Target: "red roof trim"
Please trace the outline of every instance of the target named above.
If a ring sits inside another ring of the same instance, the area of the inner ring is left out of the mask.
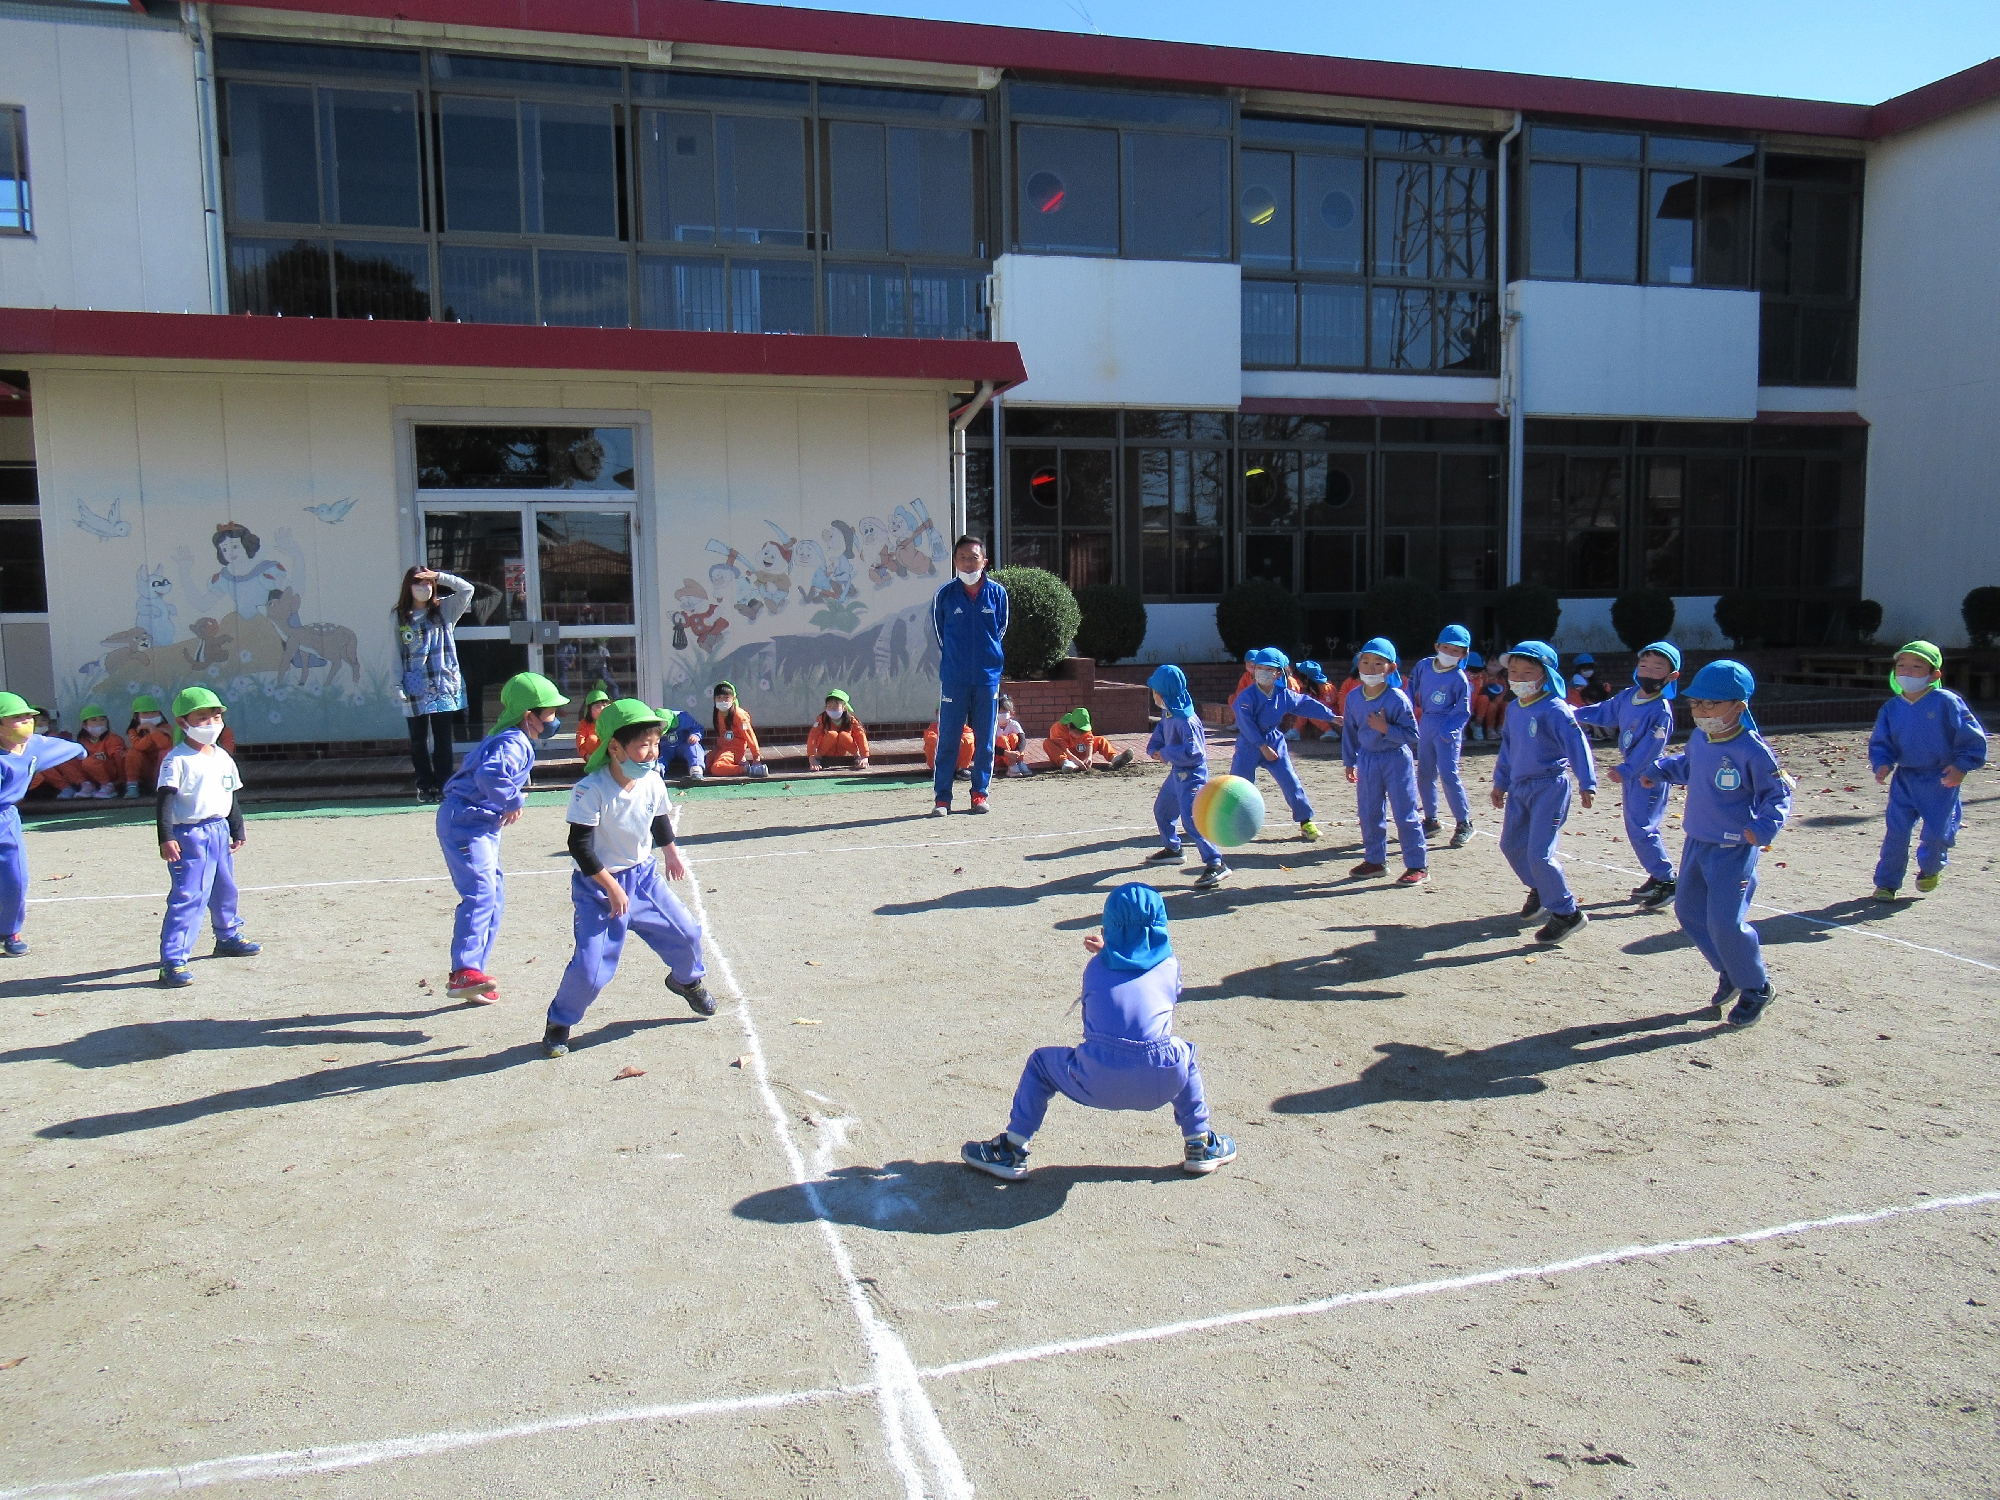
[[[1004,389],[1027,378],[1017,345],[1003,342],[709,333],[615,329],[0,308],[0,355],[55,355],[232,362],[337,364],[950,381],[992,381]]]
[[[1868,421],[1856,411],[1760,411],[1754,419],[1756,425],[1773,426],[1835,427],[1869,427]]]
[[[1214,89],[1247,88],[1406,102],[1623,119],[1686,127],[1768,131],[1857,139],[1870,135],[1870,106],[1176,43],[706,0],[221,0],[221,9],[237,4],[271,10],[560,34],[666,41],[848,57],[891,59]]]
[[[2000,97],[2000,58],[1992,59],[1879,104],[1871,112],[1869,138],[1877,140],[1928,124],[1946,116]]]
[[[1303,398],[1243,398],[1239,408],[1240,413],[1263,415],[1342,415],[1428,417],[1493,420],[1501,415],[1497,406],[1490,403],[1469,403]]]

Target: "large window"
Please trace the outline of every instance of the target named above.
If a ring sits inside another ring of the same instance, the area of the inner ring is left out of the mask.
[[[0,615],[45,615],[48,609],[32,422],[28,414],[29,378],[25,371],[0,370]],[[21,410],[24,414],[14,415],[9,409]]]
[[[1244,118],[1240,128],[1237,206],[1243,268],[1243,360],[1246,367],[1296,367],[1490,373],[1496,366],[1494,273],[1490,227],[1493,189],[1488,137],[1320,122]]]
[[[222,39],[216,48],[224,85],[232,305],[238,311],[299,315],[946,338],[984,337],[986,103],[984,96],[458,54]]]
[[[1062,577],[1072,587],[1119,581],[1121,572],[1116,565],[1117,507],[1117,412],[1023,410],[1007,412],[1006,477],[1009,565],[1041,567]]]
[[[1845,386],[1854,384],[1858,290],[1862,163],[1856,159],[1771,155],[1766,156],[1761,213],[1759,285],[1763,293],[1759,383]]]
[[[1230,419],[1220,412],[1127,412],[1124,417],[1126,486],[1136,508],[1140,548],[1138,584],[1147,595],[1163,598],[1218,598],[1225,588],[1230,455]]]
[[[29,185],[25,109],[0,106],[0,234],[31,234],[33,227]]]

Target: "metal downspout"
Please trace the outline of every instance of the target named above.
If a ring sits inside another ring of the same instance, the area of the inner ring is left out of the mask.
[[[995,394],[996,382],[981,380],[971,401],[951,414],[952,457],[951,542],[955,547],[957,538],[966,534],[969,528],[969,504],[966,430]]]
[[[203,204],[212,313],[221,314],[229,312],[226,260],[220,205],[221,177],[218,120],[212,64],[213,37],[207,5],[182,0],[183,25],[193,45],[198,118],[202,152],[201,163]]]
[[[1509,284],[1508,147],[1522,134],[1523,115],[1516,111],[1513,124],[1499,142],[1497,268],[1502,310],[1499,390],[1501,410],[1508,422],[1505,554],[1504,582],[1509,586],[1521,581],[1524,419],[1521,396],[1522,317]]]

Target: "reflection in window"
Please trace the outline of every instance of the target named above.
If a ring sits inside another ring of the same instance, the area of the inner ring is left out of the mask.
[[[1769,156],[1759,212],[1759,284],[1763,294],[1760,351],[1760,384],[1801,384],[1848,385],[1854,381],[1861,164],[1854,159]]]
[[[1694,282],[1694,231],[1697,191],[1695,177],[1680,174],[1657,172],[1649,173],[1651,214],[1647,280],[1652,283],[1688,285]]]
[[[416,102],[414,94],[377,91],[323,89],[319,91],[321,164],[326,223],[421,228],[421,187]]]
[[[329,317],[333,314],[327,248],[316,242],[232,238],[229,245],[230,306],[240,312],[298,317]]]
[[[423,320],[431,316],[429,248],[421,244],[336,241],[333,248],[336,317]]]
[[[533,252],[524,248],[445,246],[440,250],[441,288],[444,320],[474,323],[529,324],[536,322]]]
[[[719,259],[703,260],[642,256],[639,263],[640,325],[646,328],[717,332],[727,330],[724,263]]]
[[[19,108],[0,108],[0,233],[32,233],[32,223],[26,137],[26,112]]]
[[[227,149],[230,206],[235,219],[271,223],[320,224],[318,170],[312,90],[308,87],[236,83],[227,88],[228,116]]]
[[[1017,239],[1023,248],[1053,253],[1118,255],[1119,251],[1118,192],[1118,138],[1115,131],[1023,125],[1016,130]]]
[[[635,618],[630,514],[624,512],[538,511],[535,515],[541,600],[540,619],[557,621],[566,626],[631,625]],[[590,439],[576,446],[587,449]]]
[[[813,264],[808,260],[792,261],[731,259],[730,266],[730,331],[750,333],[812,333],[816,329]]]
[[[724,115],[715,118],[719,226],[724,243],[761,245],[802,246],[806,245],[804,124],[796,119]]]
[[[1230,249],[1227,217],[1228,141],[1223,138],[1130,131],[1123,135],[1124,162],[1123,181],[1125,254],[1136,259],[1225,260]]]
[[[610,238],[618,234],[616,153],[611,106],[447,97],[439,101],[443,138],[446,228],[453,230],[516,234],[553,234]]]
[[[623,254],[543,250],[537,252],[539,279],[539,321],[553,326],[622,327],[629,325],[628,260]]]
[[[631,491],[634,487],[633,430],[627,427],[571,428],[420,424],[414,429],[418,489]]]

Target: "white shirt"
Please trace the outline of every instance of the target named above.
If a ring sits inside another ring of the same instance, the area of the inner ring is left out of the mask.
[[[670,790],[658,775],[642,774],[621,789],[609,764],[576,783],[566,815],[567,823],[595,828],[591,848],[608,871],[617,872],[650,860],[654,847],[650,829],[655,817],[671,814]]]
[[[161,760],[157,786],[174,790],[175,796],[171,808],[171,822],[177,826],[229,815],[236,791],[243,785],[234,759],[218,745],[205,752],[200,746],[185,742],[172,748]]]

